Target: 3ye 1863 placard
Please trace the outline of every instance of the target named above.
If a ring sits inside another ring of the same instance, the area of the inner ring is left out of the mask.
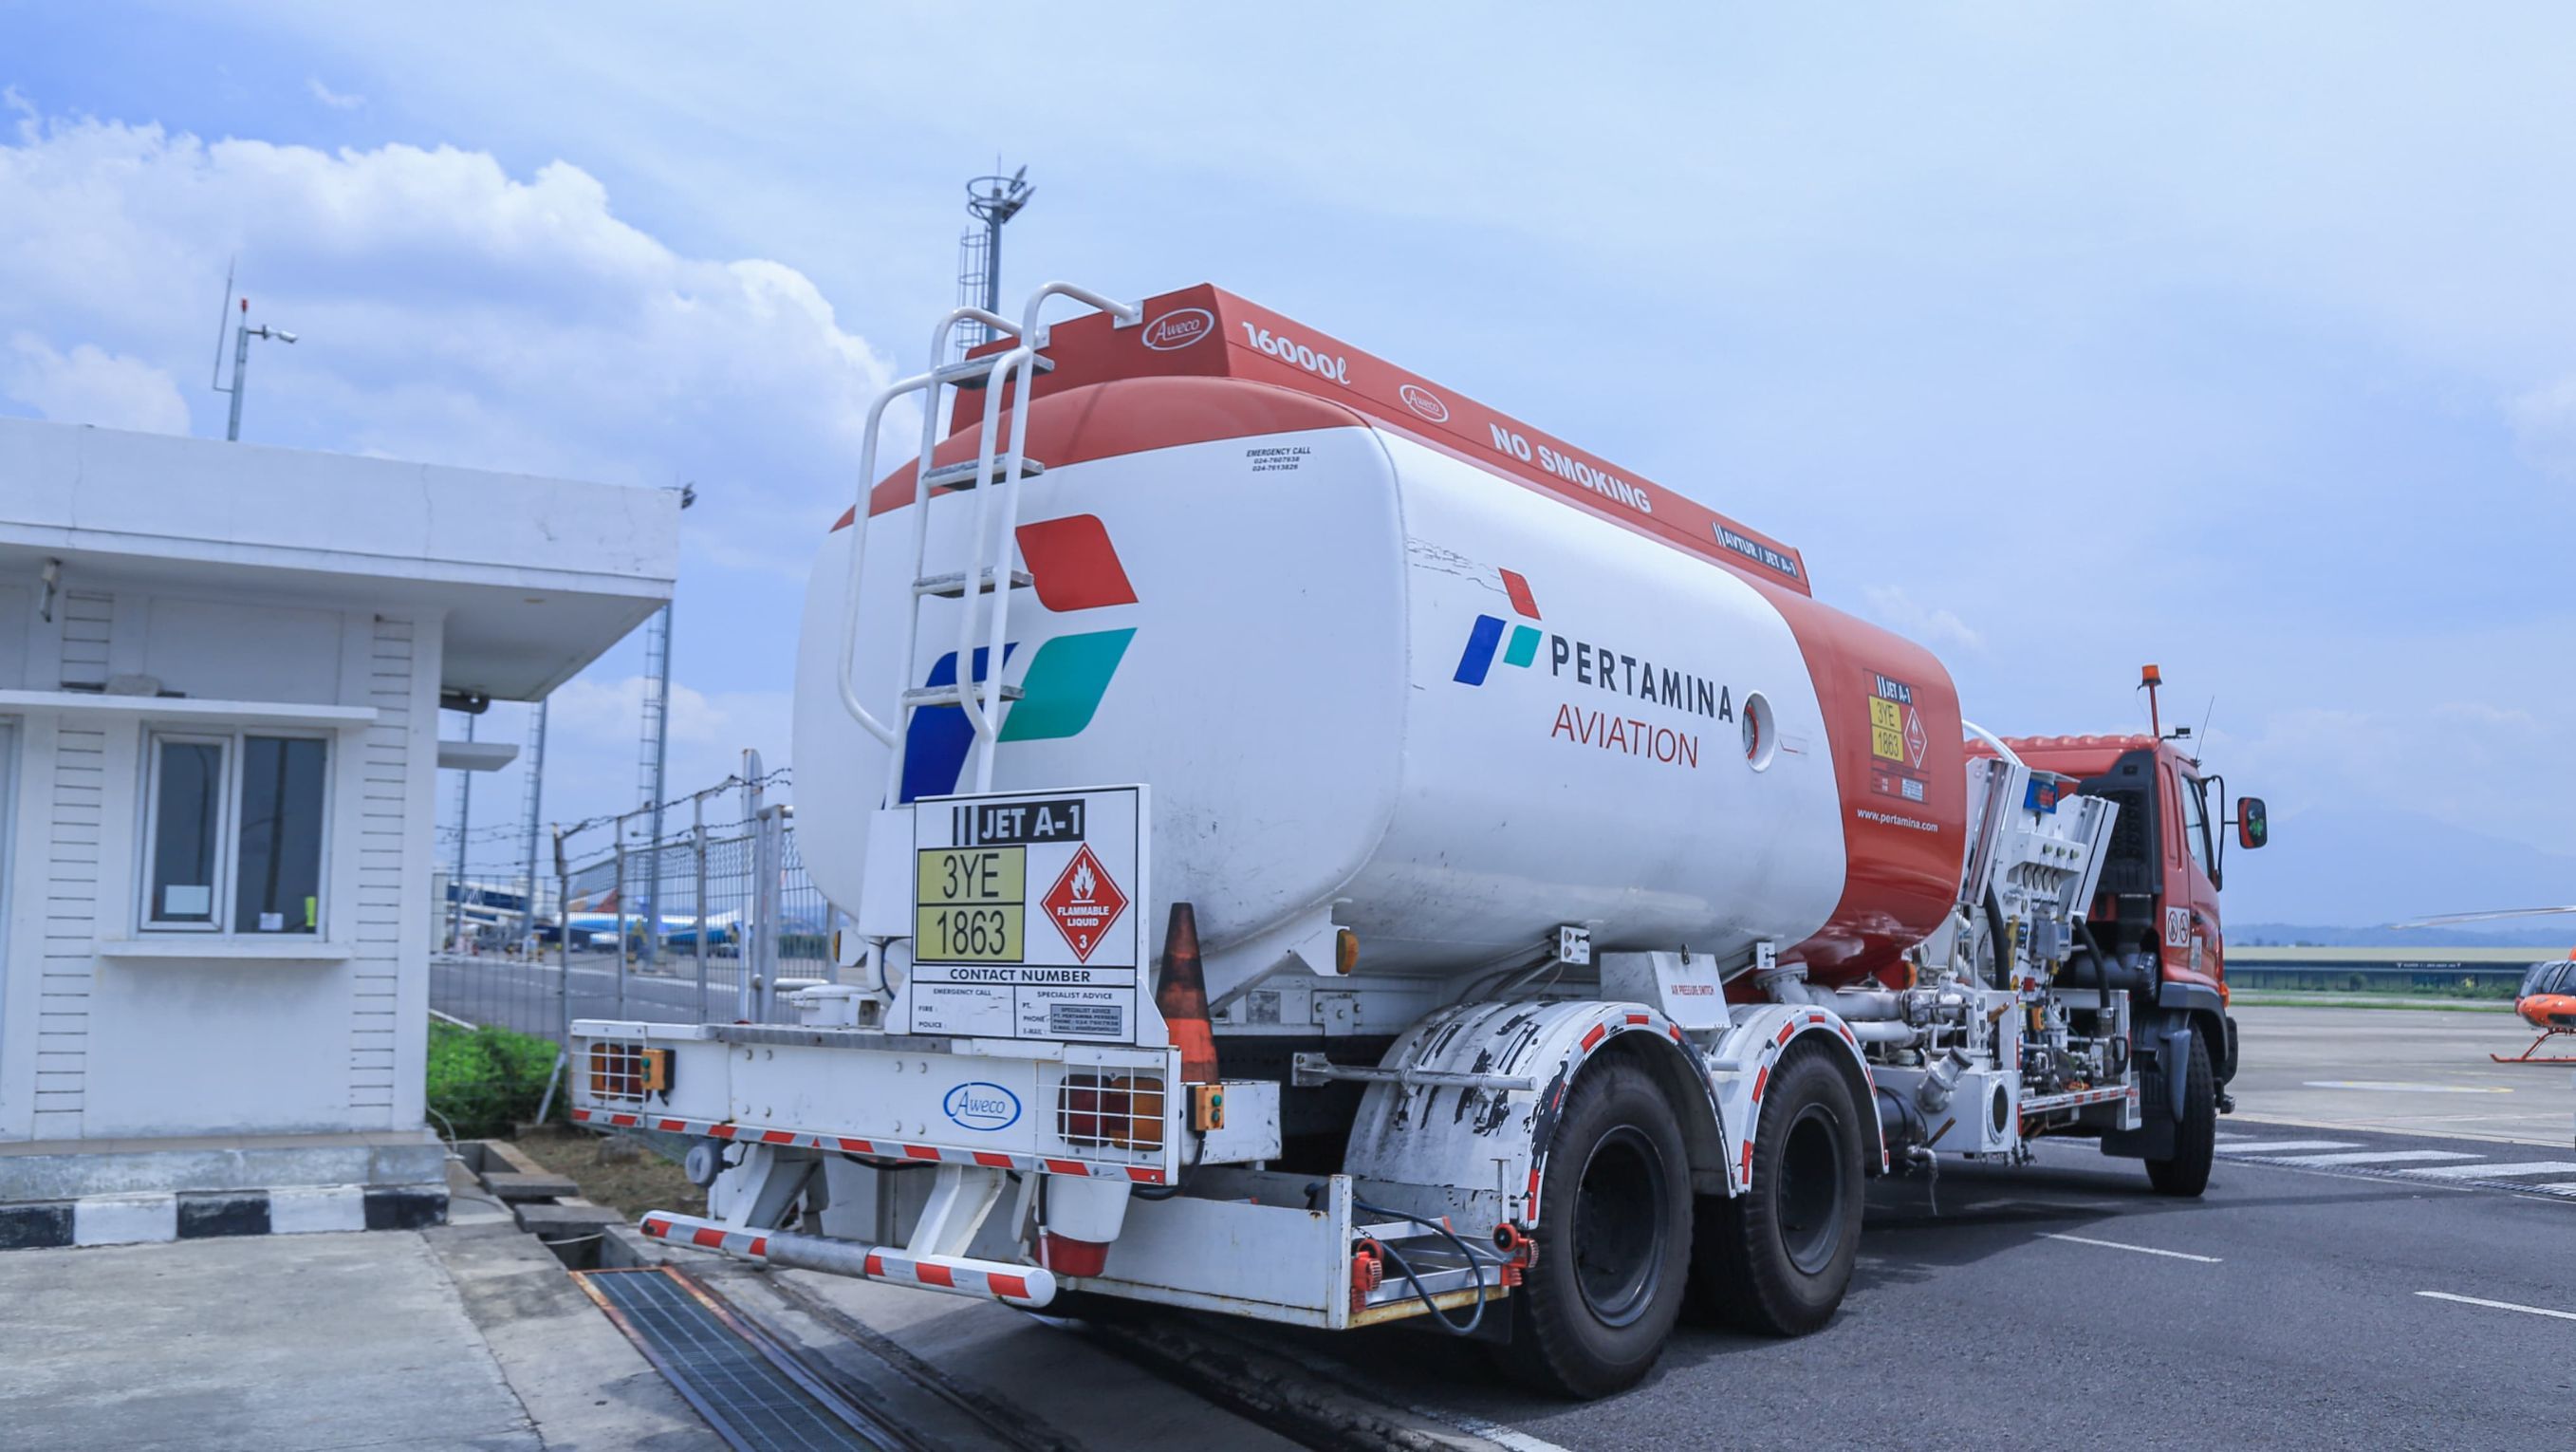
[[[914,806],[913,966],[906,993],[912,1034],[1133,1044],[1139,1037],[1147,944],[1146,787],[1121,787],[920,799]]]

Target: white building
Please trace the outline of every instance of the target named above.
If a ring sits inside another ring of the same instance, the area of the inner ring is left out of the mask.
[[[268,1218],[257,1197],[275,1195],[280,1220],[355,1216],[364,1190],[381,1225],[443,1208],[440,1148],[422,1126],[440,701],[539,698],[574,675],[669,599],[676,567],[678,500],[672,493],[0,419],[0,1147],[0,1245],[121,1238]]]

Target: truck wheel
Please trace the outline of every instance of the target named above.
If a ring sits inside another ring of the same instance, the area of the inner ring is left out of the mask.
[[[1865,1193],[1861,1125],[1847,1081],[1818,1051],[1794,1052],[1777,1066],[1758,1122],[1749,1192],[1734,1197],[1706,1196],[1699,1203],[1692,1269],[1693,1302],[1740,1329],[1776,1336],[1804,1335],[1824,1326],[1842,1303],[1856,1260]]]
[[[1622,1059],[1596,1064],[1576,1080],[1546,1160],[1540,1190],[1537,1261],[1521,1288],[1505,1302],[1512,1315],[1512,1340],[1497,1352],[1507,1369],[1565,1396],[1594,1399],[1632,1386],[1652,1368],[1678,1315],[1689,1260],[1690,1186],[1686,1154],[1672,1108],[1644,1070]]]
[[[2149,1158],[2145,1163],[2151,1184],[2158,1193],[2179,1197],[2199,1197],[2206,1189],[2213,1161],[2216,1129],[2216,1091],[2213,1071],[2202,1035],[2193,1034],[2189,1050],[2183,1118],[2175,1125],[2173,1157],[2165,1159]]]

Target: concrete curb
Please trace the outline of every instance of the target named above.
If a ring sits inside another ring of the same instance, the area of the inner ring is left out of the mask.
[[[72,1200],[0,1203],[0,1251],[155,1242],[248,1235],[373,1230],[415,1230],[447,1222],[448,1192],[444,1185],[346,1186],[94,1196]]]

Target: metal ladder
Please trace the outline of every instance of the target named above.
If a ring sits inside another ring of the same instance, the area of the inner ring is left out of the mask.
[[[990,791],[1001,704],[1021,697],[1020,688],[1001,683],[1011,592],[1030,586],[1033,578],[1014,564],[1020,482],[1044,471],[1044,463],[1026,457],[1029,391],[1036,373],[1053,369],[1040,310],[1048,299],[1062,295],[1109,313],[1121,329],[1141,322],[1141,308],[1059,280],[1039,288],[1026,302],[1019,324],[979,307],[956,307],[937,324],[930,339],[931,370],[902,380],[877,395],[866,414],[837,669],[840,700],[853,719],[890,748],[883,801],[889,808],[899,803],[911,720],[917,710],[953,705],[962,710],[974,733],[971,759],[973,791]],[[922,421],[912,500],[912,578],[891,720],[881,719],[861,700],[853,681],[866,546],[882,416],[894,399],[921,393]],[[927,597],[960,598],[954,684],[918,688],[921,602]],[[928,509],[933,494],[956,489],[975,490],[974,520],[960,568],[933,571],[929,557]],[[934,468],[944,387],[983,390],[986,399],[975,459]],[[943,364],[953,327],[977,321],[1015,345],[995,355]],[[1016,402],[1006,444],[1000,435],[1005,385]],[[985,670],[979,678],[974,669],[979,613],[983,622]]]

